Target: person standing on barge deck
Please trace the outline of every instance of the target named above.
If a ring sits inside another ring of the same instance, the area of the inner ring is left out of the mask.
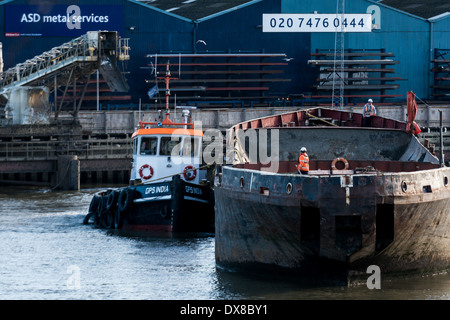
[[[366,103],[363,109],[364,128],[365,127],[371,127],[372,125],[372,120],[375,115],[376,117],[376,109],[374,105],[373,104],[373,100],[369,98],[368,103]]]
[[[305,175],[309,174],[309,158],[307,154],[307,151],[305,147],[302,147],[301,149],[301,153],[298,159],[298,166],[297,164],[298,172],[301,174],[305,174]]]

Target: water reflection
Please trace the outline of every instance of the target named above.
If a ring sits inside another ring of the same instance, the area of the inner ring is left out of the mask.
[[[218,278],[223,290],[230,296],[248,299],[293,300],[333,300],[337,299],[342,300],[353,299],[364,300],[403,300],[408,299],[431,300],[450,300],[450,275],[446,274],[423,277],[399,279],[382,281],[381,290],[369,289],[364,285],[348,287],[344,285],[327,284],[326,282],[321,282],[305,281],[302,279],[293,279],[277,277],[273,278],[266,276],[232,273],[218,269],[217,274]]]
[[[169,237],[99,229],[82,224],[92,196],[98,189],[85,189],[79,192],[59,192],[29,188],[0,188],[0,248],[2,255],[0,262],[0,299],[112,299],[197,300],[269,299],[278,300],[319,299],[434,299],[450,300],[450,274],[391,281],[382,280],[382,290],[369,290],[366,286],[350,287],[312,281],[300,281],[289,277],[267,276],[226,271],[216,267],[214,252],[214,236],[210,234],[186,234]]]

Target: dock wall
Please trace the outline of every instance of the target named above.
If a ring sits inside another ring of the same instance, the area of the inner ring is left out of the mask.
[[[78,189],[82,186],[116,184],[125,185],[129,183],[132,155],[131,135],[138,125],[139,119],[143,118],[147,121],[154,121],[159,118],[160,114],[157,110],[145,109],[147,110],[82,111],[78,114],[81,127],[71,139],[61,141],[50,136],[47,142],[40,139],[33,139],[33,132],[22,136],[28,136],[27,140],[20,139],[4,140],[0,142],[0,184],[43,185],[61,189]],[[224,131],[237,123],[259,117],[263,117],[299,109],[301,107],[281,107],[277,108],[246,108],[200,109],[192,110],[192,119],[201,123],[203,130],[212,129]],[[439,110],[442,110],[445,130],[444,150],[450,151],[450,138],[449,134],[450,122],[450,105],[443,105],[429,106],[419,105],[416,120],[421,127],[437,127],[439,123]],[[406,105],[399,106],[377,106],[379,116],[406,121]],[[439,145],[438,134],[427,129],[420,135],[433,144]],[[171,110],[171,119],[181,120],[181,110]],[[347,107],[345,111],[361,112],[360,107]],[[59,117],[68,120],[70,115],[63,115]]]
[[[105,137],[85,138],[80,138],[67,141],[50,140],[46,141],[0,141],[0,184],[5,185],[9,184],[24,185],[40,185],[62,190],[77,190],[82,185],[117,184],[125,185],[129,183],[132,155],[131,138]]]
[[[140,119],[144,118],[147,121],[154,121],[159,118],[159,113],[157,110],[147,109],[139,111],[135,110],[93,111],[80,111],[79,116],[83,129],[92,132],[92,134],[132,133],[138,125]],[[223,131],[238,123],[260,117],[273,115],[307,107],[290,107],[247,108],[234,108],[198,109],[192,110],[192,117],[194,121],[201,121],[203,129],[215,128]],[[444,127],[450,127],[450,105],[434,105],[430,106],[422,105],[418,105],[416,121],[422,127],[439,127],[439,110],[443,110]],[[395,106],[376,106],[378,115],[384,117],[402,121],[407,121],[407,111],[406,104]],[[344,111],[350,111],[358,113],[362,113],[362,106],[351,106],[349,107],[344,107]],[[171,118],[181,120],[181,112],[178,108],[177,112],[170,110],[171,114]]]

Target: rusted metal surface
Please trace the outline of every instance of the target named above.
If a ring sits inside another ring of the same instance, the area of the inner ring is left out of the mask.
[[[336,124],[342,127],[363,127],[363,120],[362,115],[363,114],[324,108],[314,108],[304,110],[291,112],[269,116],[247,121],[237,124],[231,129],[236,130],[245,130],[253,128],[295,127],[307,126],[309,121],[318,121],[324,123],[323,120],[330,119],[335,120]],[[376,116],[373,120],[373,127],[406,130],[406,123],[399,121]]]
[[[309,158],[313,160],[331,160],[340,157],[350,160],[374,160],[397,161],[414,161],[439,163],[439,159],[434,156],[421,144],[417,138],[401,130],[370,128],[344,128],[327,126],[325,127],[295,127],[264,129],[258,129],[236,132],[238,142],[249,158],[250,163],[261,163],[260,152],[252,152],[253,145],[247,142],[255,136],[257,144],[265,143],[264,139],[265,135],[270,136],[275,134],[279,135],[279,161],[297,161],[301,147],[307,147]],[[273,156],[270,151],[270,141],[268,138],[269,155]]]
[[[215,187],[216,215],[216,260],[219,265],[235,268],[266,269],[280,268],[303,275],[316,270],[341,270],[349,279],[351,275],[365,274],[368,265],[377,264],[384,274],[419,272],[431,272],[450,268],[450,167],[440,167],[439,160],[412,135],[404,132],[404,124],[377,117],[378,128],[358,128],[363,121],[358,116],[338,111],[313,110],[317,117],[327,117],[327,124],[319,126],[306,126],[306,120],[311,119],[307,111],[257,119],[236,125],[233,129],[237,137],[234,142],[245,155],[237,158],[233,167],[224,167],[221,182]],[[261,130],[279,130],[279,159],[265,164],[257,156],[252,158],[250,145],[238,133],[247,132],[252,128],[258,128],[256,138]],[[298,175],[296,167],[298,152],[303,145],[307,147],[310,160],[310,175]],[[341,164],[334,169],[331,164],[336,157],[344,157],[348,163],[348,168]],[[344,118],[345,127],[337,127],[332,123],[341,123]],[[352,120],[356,127],[346,127]]]
[[[450,189],[448,182],[450,167],[406,173],[377,173],[351,175],[346,182],[343,175],[305,176],[294,174],[273,174],[252,170],[224,167],[222,184],[216,188],[216,259],[218,263],[231,266],[241,266],[258,264],[276,266],[299,271],[310,266],[312,261],[333,261],[348,269],[363,272],[371,264],[378,264],[382,271],[388,273],[421,270],[447,269],[450,265]],[[316,224],[320,232],[308,240],[305,236],[306,230],[300,222],[316,212],[319,213],[318,220],[310,219],[310,229]],[[392,220],[381,221],[383,215],[392,215]],[[393,230],[392,236],[382,228]],[[377,237],[377,222],[381,231]],[[408,187],[404,191],[404,181]]]

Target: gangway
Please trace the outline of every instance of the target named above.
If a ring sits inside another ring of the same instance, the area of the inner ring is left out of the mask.
[[[116,31],[90,31],[85,34],[50,50],[16,65],[0,74],[0,109],[6,109],[8,101],[15,90],[19,88],[25,89],[29,88],[44,87],[53,92],[55,104],[55,120],[64,106],[73,102],[72,116],[76,119],[91,75],[98,70],[105,80],[111,90],[117,92],[126,92],[129,88],[125,78],[117,65],[119,61],[129,60],[129,50],[128,39],[121,39]],[[76,88],[77,82],[83,82],[83,87],[80,97],[76,98]],[[67,101],[69,91],[73,91],[73,101]],[[57,105],[58,91],[62,94]],[[9,109],[13,109],[18,107],[13,105]]]

